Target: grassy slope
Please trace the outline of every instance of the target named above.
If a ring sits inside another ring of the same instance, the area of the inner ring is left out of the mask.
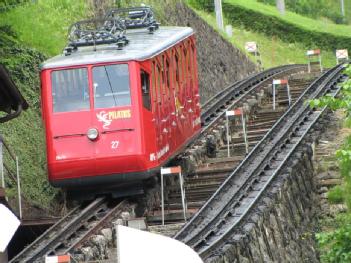
[[[307,49],[302,45],[298,43],[287,43],[280,40],[276,38],[271,38],[259,33],[245,30],[246,29],[234,27],[233,32],[233,38],[228,38],[224,33],[220,33],[236,46],[244,52],[246,52],[244,48],[245,42],[250,41],[256,41],[260,47],[262,58],[263,64],[265,68],[269,68],[275,66],[284,64],[301,63],[305,63],[307,62],[305,54]],[[330,51],[323,51],[322,58],[324,68],[325,67],[330,67],[336,64],[334,53]],[[214,14],[209,14],[203,11],[195,10],[202,18],[219,31],[216,25],[216,22]],[[250,54],[248,54],[253,60],[255,58]]]
[[[272,16],[276,18],[284,20],[290,23],[295,24],[299,27],[320,32],[329,33],[337,35],[346,36],[351,36],[351,26],[345,25],[337,25],[333,23],[326,21],[316,20],[306,17],[297,14],[289,11],[283,16],[281,15],[275,7],[268,5],[256,2],[255,0],[223,0],[226,2],[237,5],[241,6],[248,9],[255,10],[256,12],[260,12],[265,15]]]
[[[70,24],[84,17],[88,14],[87,1],[81,0],[38,0],[37,3],[31,3],[9,10],[8,12],[0,13],[0,25],[10,25],[17,34],[19,39],[24,45],[32,47],[47,55],[55,55],[62,51],[67,41],[67,32]]]

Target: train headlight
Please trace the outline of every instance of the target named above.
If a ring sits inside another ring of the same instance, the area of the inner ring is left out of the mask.
[[[87,135],[88,138],[93,141],[94,140],[96,140],[99,134],[97,129],[93,128],[92,128],[88,130]]]

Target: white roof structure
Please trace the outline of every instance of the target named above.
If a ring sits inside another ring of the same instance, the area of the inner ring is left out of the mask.
[[[118,50],[116,45],[111,44],[105,45],[100,45],[96,46],[96,52],[93,46],[78,48],[78,51],[74,52],[70,55],[65,56],[64,54],[54,57],[46,61],[41,65],[42,69],[46,69],[71,66],[76,65],[83,65],[103,62],[126,61],[136,60],[137,61],[143,61],[153,57],[160,53],[164,50],[170,48],[194,33],[193,29],[186,27],[161,27],[150,35],[146,29],[130,30],[127,31],[126,36],[130,43]]]
[[[182,262],[187,263],[203,263],[203,262],[197,253],[189,247],[183,243],[174,239],[167,237],[119,225],[117,225],[117,244],[118,256],[117,254],[118,263],[134,263],[138,262],[149,263],[178,263]]]

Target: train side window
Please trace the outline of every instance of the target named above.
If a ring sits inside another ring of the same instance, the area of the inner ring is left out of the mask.
[[[151,106],[150,89],[150,78],[148,73],[142,70],[141,70],[140,74],[142,98],[144,108],[145,108],[150,111],[151,110]]]
[[[130,83],[129,76],[129,70],[127,64],[120,64],[116,65],[100,66],[93,68],[93,78],[94,98],[94,102],[95,108],[105,108],[127,106],[131,105]]]
[[[179,57],[176,51],[175,56],[175,79],[178,85],[180,79],[179,72],[180,68],[179,70]]]
[[[157,101],[160,105],[161,103],[161,96],[162,98],[161,86],[162,84],[161,83],[162,71],[158,63],[156,67],[157,69],[157,78],[156,76],[157,82]]]
[[[72,112],[84,110],[88,110],[90,107],[89,84],[88,83],[88,72],[86,68],[79,68],[75,69],[59,70],[51,72],[52,97],[53,99],[53,112]]]

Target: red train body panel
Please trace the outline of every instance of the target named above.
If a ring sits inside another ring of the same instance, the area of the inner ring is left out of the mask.
[[[197,72],[195,40],[192,30],[188,28],[164,27],[152,34],[136,32],[136,36],[131,35],[130,43],[125,50],[111,51],[104,46],[95,51],[84,50],[70,56],[60,56],[43,64],[41,74],[42,113],[46,131],[48,170],[50,183],[56,187],[71,188],[99,185],[115,185],[142,180],[157,174],[161,166],[182,149],[200,130],[200,107]],[[96,139],[88,139],[90,133],[96,136],[96,130],[98,134]],[[150,46],[157,42],[157,46]],[[144,41],[145,48],[141,46]]]

